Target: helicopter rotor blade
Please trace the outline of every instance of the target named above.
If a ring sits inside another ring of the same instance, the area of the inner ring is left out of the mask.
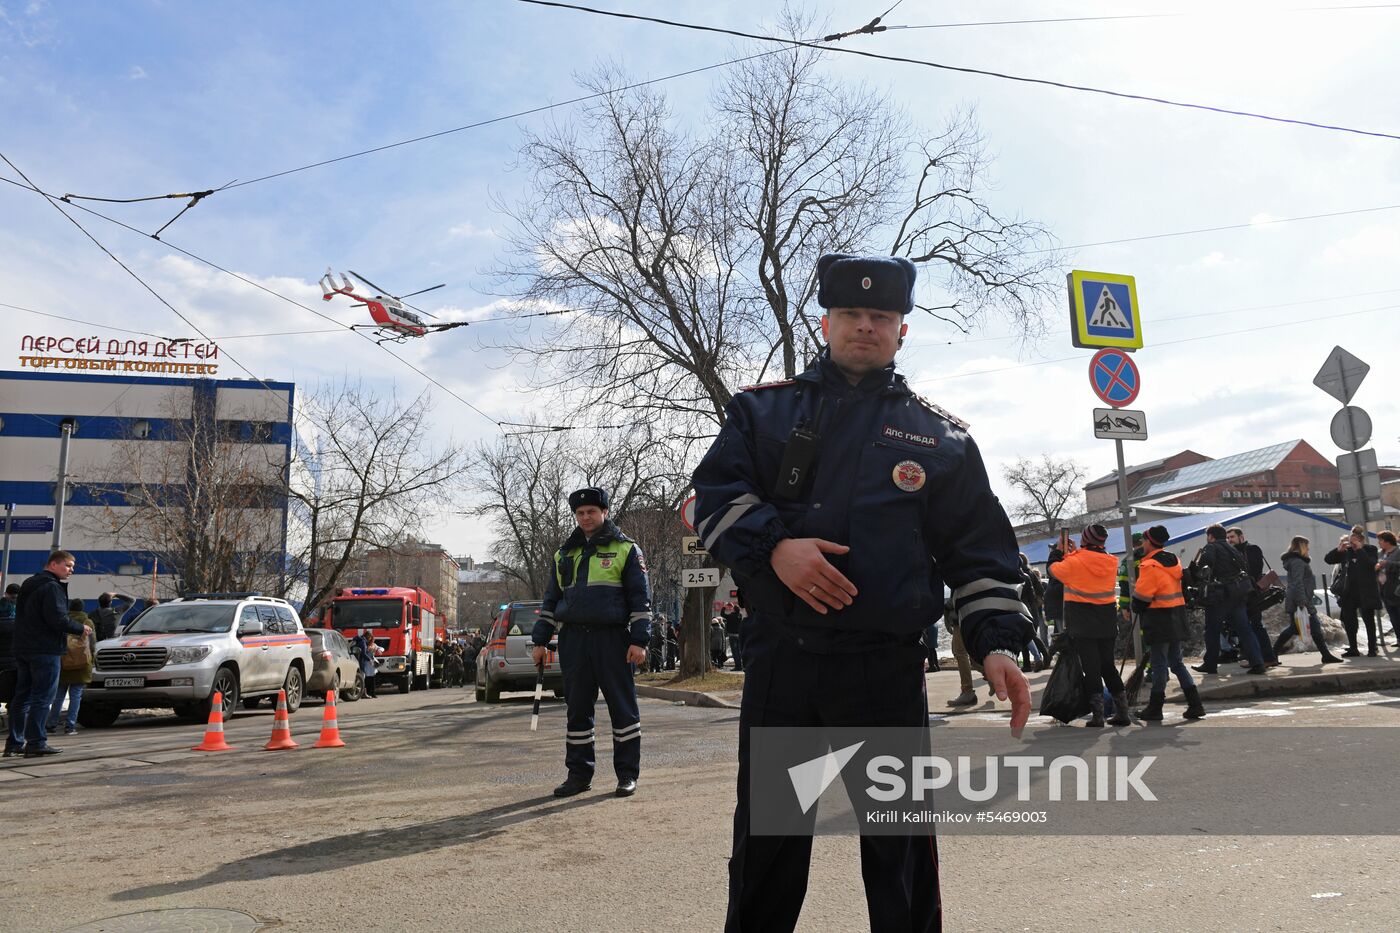
[[[442,283],[437,285],[412,292],[402,296],[394,296],[401,300],[438,289],[445,287],[446,283]]]
[[[379,292],[380,295],[392,295],[387,290],[379,286],[353,270],[347,270],[350,274]]]

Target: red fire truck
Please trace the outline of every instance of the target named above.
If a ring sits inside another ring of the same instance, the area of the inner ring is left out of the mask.
[[[351,640],[359,630],[369,630],[369,637],[385,652],[377,658],[378,678],[395,682],[404,694],[412,689],[428,689],[435,675],[433,650],[437,633],[437,620],[433,596],[419,587],[377,587],[373,588],[340,588],[322,617],[321,626],[342,631]]]

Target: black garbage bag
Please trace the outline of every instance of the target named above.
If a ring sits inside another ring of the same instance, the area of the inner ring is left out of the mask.
[[[1083,669],[1078,653],[1071,647],[1059,652],[1043,693],[1039,713],[1067,724],[1090,712],[1089,698],[1084,686]]]

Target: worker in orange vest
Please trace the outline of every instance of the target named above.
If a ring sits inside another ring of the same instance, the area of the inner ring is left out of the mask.
[[[1175,673],[1188,703],[1185,719],[1199,719],[1205,715],[1198,689],[1183,659],[1183,643],[1189,634],[1189,616],[1185,606],[1181,564],[1177,556],[1163,549],[1170,539],[1166,527],[1159,525],[1148,529],[1143,539],[1144,551],[1133,592],[1133,609],[1140,616],[1145,640],[1150,652],[1151,692],[1148,705],[1136,713],[1143,721],[1161,721],[1169,673]]]
[[[1132,722],[1123,682],[1114,664],[1115,645],[1117,633],[1118,560],[1104,549],[1108,531],[1100,524],[1094,523],[1083,529],[1078,549],[1069,541],[1069,550],[1062,560],[1050,565],[1050,573],[1063,584],[1065,629],[1081,662],[1092,716],[1086,726],[1102,728],[1105,724],[1103,691],[1106,684],[1113,698],[1114,712],[1109,724],[1130,726]]]

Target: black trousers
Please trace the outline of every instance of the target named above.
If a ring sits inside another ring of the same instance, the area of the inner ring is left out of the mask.
[[[775,624],[760,619],[746,631],[744,649],[745,680],[740,717],[738,799],[735,811],[733,851],[729,867],[729,901],[725,929],[729,933],[765,933],[794,930],[805,898],[813,839],[809,836],[759,836],[750,834],[749,782],[749,729],[758,726],[928,726],[924,673],[925,649],[918,641],[856,652],[817,655],[803,650]],[[936,840],[931,828],[916,836],[863,836],[858,840],[871,933],[942,930]]]
[[[1087,691],[1091,697],[1099,696],[1106,685],[1111,693],[1115,694],[1124,691],[1124,685],[1115,663],[1114,655],[1116,638],[1112,637],[1104,638],[1089,638],[1077,635],[1072,638],[1074,646],[1079,655],[1084,672],[1084,680]]]
[[[1373,608],[1359,607],[1355,601],[1349,600],[1342,600],[1340,615],[1348,640],[1351,649],[1357,650],[1358,618],[1358,612],[1366,628],[1368,643],[1368,650],[1379,650],[1379,643],[1376,628],[1376,614]]]

